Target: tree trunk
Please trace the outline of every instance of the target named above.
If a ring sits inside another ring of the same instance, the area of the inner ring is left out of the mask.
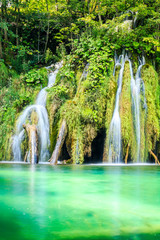
[[[18,37],[19,29],[19,20],[20,10],[18,6],[18,10],[16,22],[16,44],[17,48],[19,45],[19,35]]]
[[[40,60],[39,52],[40,48],[40,25],[39,23],[38,32],[38,64]]]
[[[128,143],[126,154],[125,159],[125,164],[127,164],[129,151],[130,144]]]
[[[2,38],[3,32],[1,27],[0,32],[0,58],[3,58],[3,51]],[[1,16],[1,24],[2,22],[2,14]]]
[[[5,54],[5,50],[7,47],[8,36],[7,21],[7,12],[6,3],[7,5],[6,1],[2,1],[1,4],[1,22],[7,25],[3,27],[5,28],[1,28],[1,48],[2,46],[2,38],[4,39],[3,46],[3,51]]]
[[[51,157],[49,161],[51,162],[49,163],[56,165],[60,154],[61,152],[62,147],[67,133],[67,127],[66,122],[67,121],[63,120],[60,128],[56,144],[55,148]]]
[[[150,154],[154,157],[155,161],[155,165],[156,164],[160,165],[160,163],[157,157],[152,151],[153,150],[150,150]]]
[[[27,150],[24,158],[24,162],[27,162],[28,151]]]
[[[102,19],[100,13],[100,6],[101,2],[99,0],[98,3],[98,11],[99,11],[98,15],[100,26],[102,26]]]
[[[57,5],[58,1],[56,0],[55,1],[55,6],[57,13],[58,11],[58,3]]]
[[[8,27],[4,28],[4,38],[6,42],[5,44],[7,45],[8,37],[8,32],[7,28]],[[7,9],[6,4],[5,2],[4,9],[4,18],[7,25]]]
[[[48,16],[47,28],[46,37],[45,46],[44,51],[44,55],[46,52],[48,43],[49,35],[49,29],[50,25],[49,22],[50,16],[48,6],[48,0],[46,0],[46,5]]]
[[[37,129],[36,125],[24,124],[23,127],[26,131],[28,136],[29,142],[28,146],[29,145],[30,158],[30,162],[31,164],[35,164],[38,163],[38,136]]]
[[[2,45],[2,40],[0,38],[0,58],[2,59],[3,58]]]

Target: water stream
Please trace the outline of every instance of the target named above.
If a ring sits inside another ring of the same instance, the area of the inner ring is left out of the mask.
[[[145,115],[147,112],[147,107],[145,95],[145,88],[144,83],[141,77],[141,69],[144,64],[145,64],[145,60],[143,56],[141,60],[139,57],[139,66],[136,73],[135,80],[134,78],[132,64],[130,59],[127,54],[125,55],[123,54],[119,56],[115,55],[115,63],[114,70],[113,74],[115,75],[116,68],[120,65],[120,72],[118,78],[118,86],[116,95],[115,106],[112,119],[110,124],[109,139],[109,162],[112,163],[120,163],[121,161],[121,121],[119,113],[119,101],[122,89],[123,73],[124,69],[125,61],[128,61],[130,66],[131,84],[132,109],[133,115],[133,124],[135,129],[136,137],[136,161],[138,164],[141,160],[140,152],[141,140],[141,114],[140,116],[141,108],[141,93],[142,91],[143,99],[143,106],[142,106],[145,110]]]
[[[136,161],[139,162],[141,161],[140,154],[141,136],[140,118],[140,114],[141,106],[140,107],[141,99],[141,83],[143,87],[144,101],[144,106],[145,110],[147,108],[145,96],[144,82],[143,81],[141,78],[141,69],[144,64],[145,64],[145,60],[143,56],[141,60],[139,58],[139,66],[137,70],[135,80],[133,74],[133,70],[131,62],[129,58],[128,59],[130,65],[131,83],[131,88],[132,104],[134,124],[136,135],[137,148],[137,152]]]
[[[125,62],[125,58],[124,54],[123,54],[119,56],[119,59],[116,55],[115,59],[115,63],[114,74],[117,66],[120,66],[120,72],[118,78],[118,86],[116,95],[115,106],[112,119],[111,121],[109,133],[109,162],[119,163],[121,160],[121,121],[119,113],[119,105],[120,95],[122,90],[122,86],[123,74]]]
[[[12,147],[13,151],[14,161],[22,161],[21,146],[21,144],[25,137],[25,132],[23,128],[23,126],[28,120],[31,124],[31,115],[34,110],[37,113],[38,117],[38,122],[37,127],[39,140],[40,148],[39,161],[45,161],[50,158],[49,157],[49,153],[48,148],[50,144],[49,135],[49,125],[48,114],[46,108],[46,101],[47,93],[46,89],[52,87],[55,82],[57,73],[62,66],[62,62],[55,64],[55,71],[50,73],[48,79],[48,86],[42,89],[39,93],[36,100],[35,104],[27,107],[20,116],[17,121],[16,132],[16,133],[13,137],[13,142]]]

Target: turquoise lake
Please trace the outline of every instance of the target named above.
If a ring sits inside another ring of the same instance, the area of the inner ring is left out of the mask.
[[[140,240],[138,239],[149,240],[160,239],[160,167],[155,165],[145,166],[114,166],[98,165],[64,166],[37,165],[17,164],[0,164],[0,240],[9,240],[13,239],[18,240],[57,240],[61,239],[65,240],[76,239],[106,240],[110,239],[119,240]]]

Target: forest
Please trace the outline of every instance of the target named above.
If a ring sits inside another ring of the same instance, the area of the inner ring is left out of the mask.
[[[55,62],[63,61],[63,65],[58,72],[55,84],[47,90],[47,100],[46,105],[49,121],[49,141],[48,145],[49,157],[43,160],[48,161],[56,145],[57,137],[65,120],[66,127],[63,146],[58,156],[60,160],[69,163],[84,163],[108,161],[110,153],[109,144],[114,141],[110,138],[111,122],[116,103],[117,81],[118,75],[122,72],[123,78],[120,95],[118,96],[121,127],[120,133],[121,137],[120,155],[123,162],[137,162],[137,153],[141,162],[155,162],[160,155],[160,31],[160,0],[154,0],[80,0],[38,0],[1,0],[0,5],[0,126],[0,160],[13,160],[13,137],[16,132],[17,119],[28,106],[34,103],[40,90],[47,85],[49,71],[54,71]],[[141,83],[139,93],[139,110],[134,110],[134,89],[131,93],[130,83],[132,70],[134,76],[139,76],[135,73],[140,72]],[[27,133],[25,133],[26,137],[21,144],[22,160],[24,159],[29,145]],[[33,113],[31,118],[27,120],[30,125],[37,124],[37,115]],[[136,111],[140,111],[139,130],[136,126]],[[142,63],[142,58],[145,58],[145,64]],[[51,65],[53,69],[45,68]],[[123,67],[123,55],[125,59]],[[141,69],[139,68],[141,59]],[[117,154],[112,151],[112,155]]]

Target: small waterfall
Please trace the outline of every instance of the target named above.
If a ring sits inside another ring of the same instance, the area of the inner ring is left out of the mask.
[[[19,130],[19,134],[14,135],[13,137],[12,152],[13,150],[14,160],[17,161],[21,161],[21,143],[24,139],[25,135],[25,131],[23,128],[20,132]]]
[[[40,150],[39,159],[40,161],[44,161],[48,159],[49,157],[49,153],[48,148],[50,144],[49,135],[49,125],[48,114],[46,108],[46,103],[47,93],[46,89],[52,87],[55,82],[57,73],[62,66],[62,62],[55,64],[55,71],[49,74],[48,81],[48,86],[42,89],[39,93],[36,100],[35,104],[27,107],[23,112],[18,119],[16,129],[16,133],[13,137],[13,141],[12,150],[13,148],[14,161],[20,161],[22,160],[21,151],[21,144],[25,137],[25,132],[23,128],[23,126],[26,122],[27,120],[31,125],[31,115],[34,110],[37,113],[38,119],[37,127],[39,140],[40,144]]]
[[[115,62],[114,73],[115,75],[115,70],[117,66],[121,66],[120,71],[118,78],[118,86],[116,96],[115,106],[112,119],[111,121],[109,133],[109,162],[120,163],[121,155],[121,121],[119,113],[119,104],[120,96],[122,89],[122,83],[124,67],[125,63],[125,59],[124,54],[121,54],[118,59],[117,54],[115,57]]]
[[[87,63],[84,69],[82,74],[81,79],[86,79],[88,74],[89,63]]]
[[[143,96],[143,109],[145,109],[145,115],[147,112],[147,107],[145,95],[145,88],[143,80],[141,78],[141,69],[144,64],[145,64],[145,60],[143,56],[142,59],[139,59],[139,66],[137,70],[135,78],[134,78],[132,65],[131,61],[128,56],[123,54],[118,57],[115,53],[115,63],[114,70],[113,74],[115,74],[115,69],[116,71],[117,66],[121,66],[120,71],[118,78],[118,86],[116,96],[115,106],[112,119],[110,124],[109,137],[109,162],[120,163],[121,161],[121,121],[119,113],[119,100],[122,89],[122,83],[125,61],[128,61],[130,66],[131,84],[131,93],[132,103],[133,121],[136,137],[136,162],[139,163],[140,161],[140,156],[141,134],[141,114],[140,116],[141,108],[141,92]]]
[[[79,154],[80,156],[79,147],[79,142],[77,138],[76,151],[76,162],[78,165],[79,161]]]
[[[31,162],[32,164],[37,163],[38,163],[37,148],[37,146],[36,133],[37,132],[33,131],[31,133]]]
[[[145,111],[147,108],[146,100],[145,96],[145,92],[144,83],[142,79],[141,78],[141,69],[144,64],[145,64],[145,60],[143,56],[141,60],[139,58],[139,67],[138,67],[135,79],[134,80],[132,65],[130,59],[128,59],[130,65],[131,81],[131,89],[132,103],[132,107],[134,116],[133,117],[134,121],[134,125],[136,133],[137,149],[137,162],[140,162],[140,152],[141,138],[141,134],[140,129],[141,131],[140,122],[140,107],[141,95],[140,97],[141,91],[141,84],[142,86],[142,90],[144,98],[144,105]]]
[[[84,69],[80,79],[78,88],[77,92],[78,92],[82,81],[86,79],[88,74],[89,63],[87,63]]]
[[[75,161],[76,159],[75,163],[78,164],[80,163],[80,155],[79,144],[79,140],[77,137],[76,146]]]

